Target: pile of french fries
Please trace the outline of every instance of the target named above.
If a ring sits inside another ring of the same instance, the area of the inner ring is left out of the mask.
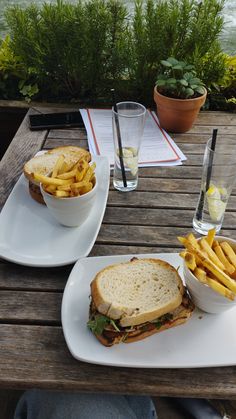
[[[95,173],[96,164],[94,163],[90,165],[86,160],[82,159],[72,166],[71,168],[65,160],[65,157],[62,155],[58,157],[52,172],[49,176],[45,176],[38,173],[34,173],[34,179],[42,184],[45,191],[59,198],[74,197],[86,194],[88,192],[93,188],[96,182]]]
[[[234,300],[236,295],[236,255],[231,245],[226,241],[220,241],[215,240],[215,228],[209,231],[207,236],[198,240],[195,237],[192,233],[189,234],[185,237],[178,237],[179,242],[184,245],[185,250],[180,252],[180,256],[183,257],[187,266],[192,272],[195,277],[201,282],[207,285],[217,292],[230,300]]]

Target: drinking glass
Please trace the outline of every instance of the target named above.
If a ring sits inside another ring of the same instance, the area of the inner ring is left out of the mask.
[[[214,151],[212,148],[212,139],[208,140],[204,154],[202,174],[201,187],[198,204],[193,219],[193,226],[195,230],[201,234],[206,235],[210,229],[215,228],[217,233],[221,229],[225,213],[226,207],[236,179],[236,143],[230,143],[225,142],[223,137],[221,137],[217,140]]]
[[[116,189],[120,191],[126,192],[136,189],[138,182],[138,159],[140,146],[144,128],[146,109],[143,105],[135,102],[119,102],[112,110],[113,141],[114,143],[114,163],[113,184]]]

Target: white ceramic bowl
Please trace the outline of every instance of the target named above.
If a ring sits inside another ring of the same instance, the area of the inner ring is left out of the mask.
[[[186,285],[189,291],[193,301],[196,306],[202,310],[209,313],[220,313],[232,308],[236,306],[236,299],[232,301],[218,293],[211,288],[209,286],[198,281],[191,271],[188,268],[184,262],[184,277]],[[236,252],[236,241],[232,239],[227,238],[223,236],[216,236],[216,240],[221,241],[227,241],[233,248]]]
[[[97,180],[92,190],[85,194],[77,197],[73,197],[63,198],[56,197],[48,193],[43,189],[42,185],[40,185],[41,192],[47,207],[56,220],[61,224],[68,227],[76,227],[82,225],[88,217],[92,209],[95,202],[97,189]]]

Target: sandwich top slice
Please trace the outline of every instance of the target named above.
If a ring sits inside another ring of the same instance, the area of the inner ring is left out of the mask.
[[[29,190],[31,197],[40,203],[44,203],[39,184],[34,178],[33,174],[37,172],[38,173],[45,176],[49,175],[52,171],[54,167],[59,156],[63,155],[65,159],[65,163],[69,169],[73,167],[81,158],[89,162],[91,161],[91,154],[86,150],[80,147],[74,146],[61,146],[50,150],[43,154],[34,157],[24,164],[23,171],[25,176],[29,181]]]
[[[194,307],[184,287],[181,279],[176,269],[166,262],[156,259],[138,259],[134,258],[129,262],[109,266],[98,273],[91,284],[91,301],[88,326],[103,345],[110,346],[120,342],[130,342],[137,341],[164,329],[183,323],[190,317]]]

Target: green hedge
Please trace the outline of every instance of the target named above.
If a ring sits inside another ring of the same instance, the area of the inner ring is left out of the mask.
[[[58,0],[56,4],[45,4],[40,7],[33,4],[25,9],[18,6],[8,8],[6,18],[9,29],[9,37],[2,43],[0,51],[0,97],[16,98],[22,96],[42,100],[78,101],[93,103],[110,102],[110,88],[115,87],[119,99],[131,99],[141,101],[147,105],[152,104],[153,87],[160,68],[160,61],[172,56],[194,65],[198,74],[210,92],[224,77],[227,70],[226,58],[221,49],[219,39],[224,24],[222,14],[223,0],[182,0],[158,0],[136,1],[134,13],[130,15],[126,6],[119,0],[99,0],[79,1],[75,4],[64,3]]]

